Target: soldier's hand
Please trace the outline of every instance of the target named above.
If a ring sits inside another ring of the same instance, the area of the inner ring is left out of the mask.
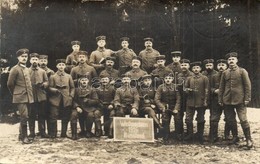
[[[223,106],[223,103],[219,102],[219,105],[222,106]]]
[[[249,104],[249,101],[244,101],[244,104],[247,105]]]
[[[110,104],[108,107],[108,109],[111,109],[109,110],[113,109],[113,105]]]
[[[136,116],[138,113],[136,109],[137,108],[132,108],[131,112],[132,114],[132,115]]]
[[[219,93],[219,89],[217,89],[213,92],[217,94]]]
[[[76,109],[78,113],[82,113],[83,110],[79,107],[76,108]]]
[[[166,109],[164,108],[162,108],[162,113],[165,113]]]
[[[157,107],[153,104],[151,104],[151,108],[155,109]]]
[[[175,108],[173,111],[173,114],[177,114],[178,112],[177,108],[176,110]]]
[[[45,90],[48,86],[48,84],[47,83],[43,83],[42,86]]]

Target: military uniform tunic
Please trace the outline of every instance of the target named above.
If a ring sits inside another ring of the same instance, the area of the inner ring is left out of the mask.
[[[157,58],[160,54],[157,50],[153,49],[146,49],[142,50],[139,54],[139,56],[142,60],[142,68],[149,73],[153,72],[151,71],[154,70],[155,67],[154,66],[156,63],[156,56]]]

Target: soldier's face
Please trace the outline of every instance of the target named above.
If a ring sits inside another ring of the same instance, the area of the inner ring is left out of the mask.
[[[201,67],[199,66],[193,66],[192,69],[192,71],[196,74],[200,73],[201,69]]]
[[[111,80],[107,77],[103,77],[105,78],[101,78],[100,81],[102,85],[108,85],[110,81]]]
[[[46,59],[39,59],[39,65],[42,67],[46,67],[48,63],[48,60]]]
[[[78,52],[80,50],[80,46],[78,45],[73,45],[72,47],[73,51]]]
[[[150,41],[145,41],[145,47],[148,48],[152,47],[153,45],[154,44]]]
[[[174,56],[173,58],[172,56],[172,61],[175,63],[179,62],[181,58],[178,56]]]
[[[141,64],[142,63],[138,60],[134,60],[136,59],[132,60],[132,67],[135,68],[139,68]]]
[[[205,64],[206,71],[207,70],[213,70],[214,66],[214,64],[212,63],[209,63]]]
[[[32,57],[30,60],[30,62],[33,67],[37,67],[39,62],[39,59],[36,57]]]
[[[81,64],[85,63],[87,59],[85,55],[79,55],[78,57],[79,61]]]
[[[181,67],[182,71],[186,71],[189,70],[190,66],[188,63],[183,63],[179,66]]]
[[[122,41],[121,45],[123,49],[124,48],[128,48],[129,44],[128,41]]]
[[[106,66],[111,67],[115,66],[114,65],[114,61],[112,60],[106,60]]]
[[[106,41],[104,40],[99,40],[97,43],[98,47],[102,48],[105,47],[106,43]]]
[[[174,78],[170,76],[166,76],[164,79],[164,82],[167,84],[171,84],[173,82]]]
[[[86,87],[87,86],[89,82],[88,78],[81,78],[80,82],[80,86]]]
[[[66,69],[66,64],[64,63],[58,63],[57,66],[56,66],[59,71],[64,71],[65,67]]]
[[[218,63],[217,67],[218,71],[222,72],[223,71],[227,69],[227,64],[225,63]]]
[[[122,83],[125,84],[130,84],[131,80],[129,77],[123,77],[122,79]]]
[[[237,64],[238,60],[236,57],[229,57],[227,62],[228,62],[229,67],[230,66],[233,66]]]
[[[159,67],[160,67],[164,66],[166,61],[164,60],[157,60],[157,63]]]
[[[26,63],[28,59],[28,54],[23,54],[17,57],[19,62],[19,63],[26,64]]]
[[[152,79],[151,78],[147,78],[143,80],[143,84],[146,86],[151,86],[152,82]]]

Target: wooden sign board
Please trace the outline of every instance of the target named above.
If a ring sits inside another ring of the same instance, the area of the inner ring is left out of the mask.
[[[125,141],[144,142],[154,142],[154,132],[153,119],[147,118],[131,118],[119,117],[115,117],[113,118],[114,134],[114,141]]]

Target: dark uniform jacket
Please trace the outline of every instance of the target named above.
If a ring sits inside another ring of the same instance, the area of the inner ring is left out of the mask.
[[[164,78],[166,75],[173,74],[172,70],[168,69],[170,68],[164,67],[158,67],[152,71],[152,74],[157,75],[161,78]]]
[[[238,66],[234,68],[229,68],[223,72],[221,77],[219,91],[219,101],[220,103],[224,103],[226,105],[236,105],[244,103],[244,101],[251,101],[251,82],[249,78],[248,74],[246,70]]]
[[[25,66],[20,64],[16,64],[10,71],[10,72],[7,83],[7,86],[13,96],[13,98],[12,102],[15,103],[32,103],[34,102],[33,98],[33,94],[31,82],[30,78],[29,69]]]
[[[212,72],[208,73],[206,70],[202,72],[202,74],[208,77],[209,83],[209,91],[213,90],[212,89],[211,84],[212,84],[212,80],[213,76],[217,74],[219,72],[215,70],[212,70]],[[212,100],[212,95],[213,97],[212,92],[209,92],[209,93],[208,97],[209,95],[208,102],[210,104]]]
[[[114,99],[114,104],[115,106],[120,105],[123,107],[125,107],[129,105],[131,105],[133,109],[134,108],[139,109],[139,102],[140,100],[138,90],[135,88],[131,88],[130,86],[126,87],[127,86],[123,86],[119,88],[116,91]]]
[[[49,77],[55,73],[55,72],[46,66],[45,68],[41,68],[46,72],[48,78],[51,78]]]
[[[39,67],[33,68],[34,67],[30,67],[29,70],[31,81],[33,89],[33,92],[34,102],[38,102],[45,101],[47,100],[46,93],[46,92],[42,85],[44,85],[42,84],[48,85],[48,79],[47,75],[45,71]]]
[[[73,68],[72,69],[70,74],[74,82],[74,84],[77,84],[78,80],[79,79],[81,75],[87,75],[87,77],[89,80],[91,84],[93,78],[97,77],[97,73],[94,67],[90,66],[86,63],[83,64],[80,64],[77,66]]]
[[[62,101],[62,103],[63,107],[67,107],[72,105],[72,101],[75,93],[75,88],[74,83],[71,76],[68,74],[64,72],[60,72],[58,70],[55,74],[50,77],[49,84],[50,95],[49,100],[50,104],[51,104],[54,106],[59,106]],[[59,92],[56,91],[59,90]]]
[[[112,50],[104,48],[105,49],[97,48],[97,50],[96,50],[91,53],[89,62],[91,66],[92,66],[97,70],[95,71],[99,72],[104,68],[100,66],[100,63],[99,63],[102,58],[105,59],[106,57],[110,57],[113,52]]]
[[[173,73],[176,74],[181,73],[182,72],[181,68],[180,63],[172,63],[166,66],[166,67],[170,69],[170,71],[171,69]]]
[[[83,110],[87,112],[91,112],[96,110],[99,109],[99,102],[97,93],[94,89],[89,86],[85,88],[80,87],[76,89],[75,94],[74,103],[74,107],[79,107],[83,109]]]
[[[131,49],[127,48],[128,49],[122,49],[117,51],[114,55],[118,60],[119,64],[119,71],[120,75],[126,73],[125,71],[131,66],[131,63],[134,56],[136,56],[135,52]]]
[[[77,65],[78,65],[79,60],[78,59],[78,53],[73,51],[73,52],[69,54],[66,58],[66,63],[67,67],[66,65],[66,69],[70,74],[71,69]]]
[[[209,81],[207,77],[206,76],[199,73],[198,75],[194,75],[187,78],[187,80],[185,84],[185,88],[189,88],[193,90],[194,91],[188,91],[187,100],[187,106],[189,107],[193,107],[197,108],[200,107],[204,107],[206,101],[207,103],[208,95]]]
[[[152,48],[153,49],[146,49],[142,50],[139,54],[139,56],[142,60],[142,68],[149,73],[151,73],[153,69],[154,70],[155,69],[154,64],[156,64],[156,57],[157,57],[161,54],[158,51]]]
[[[113,104],[113,102],[116,90],[115,89],[113,86],[114,85],[110,85],[104,86],[102,85],[96,89],[97,94],[100,101],[101,101],[102,105],[108,105]]]
[[[132,81],[133,80],[137,80],[141,77],[147,74],[147,72],[139,68],[137,69],[133,69],[127,72],[126,74],[131,76]]]
[[[99,76],[105,75],[103,76],[108,76],[114,80],[118,78],[119,76],[119,71],[113,68],[112,69],[108,68],[104,69],[106,70],[101,71],[100,75]]]
[[[152,86],[148,87],[147,87],[143,85],[141,86],[140,86],[139,90],[139,94],[141,99],[140,100],[140,107],[141,109],[147,107],[151,107],[151,105],[156,105],[154,99],[155,95],[155,91],[156,92]]]
[[[156,92],[155,97],[154,99],[157,106],[160,110],[161,110],[166,107],[166,104],[168,104],[169,108],[175,108],[169,110],[174,110],[174,109],[179,111],[180,109],[180,95],[178,91],[176,91],[174,85],[161,84],[158,88]]]

